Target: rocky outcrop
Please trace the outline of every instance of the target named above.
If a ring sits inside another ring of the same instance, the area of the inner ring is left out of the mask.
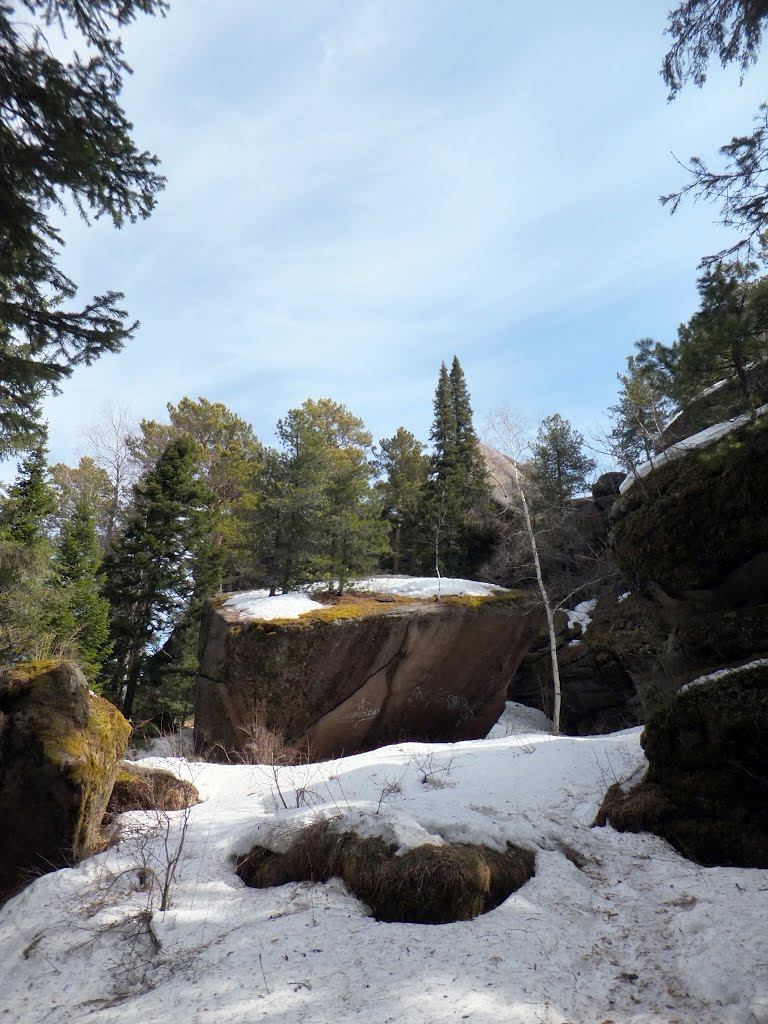
[[[49,661],[19,665],[0,673],[0,819],[4,835],[0,847],[0,896],[9,894],[35,876],[76,861],[97,851],[101,844],[100,827],[130,731],[130,725],[110,703],[91,693],[81,672],[73,663]]]
[[[592,613],[592,622],[583,634],[578,626],[568,630],[566,613],[562,612],[555,614],[558,627],[558,663],[562,692],[561,731],[573,735],[605,733],[638,724],[638,703],[634,682],[616,650],[617,640],[611,625],[618,612],[621,620],[626,619],[625,610],[618,607],[615,595],[605,595]],[[537,636],[510,685],[508,699],[541,709],[550,716],[554,705],[554,691],[548,633],[543,629]]]
[[[515,593],[493,596],[398,601],[354,600],[294,620],[266,621],[243,619],[232,607],[209,607],[204,617],[201,638],[201,665],[196,704],[197,748],[260,761],[286,745],[295,753],[310,753],[313,758],[338,756],[401,740],[450,741],[482,737],[496,721],[504,705],[508,683],[537,629],[538,619],[519,610]],[[263,744],[268,754],[262,758],[254,745]]]
[[[679,461],[656,468],[644,481],[635,484],[615,507],[610,541],[613,556],[627,575],[637,583],[635,602],[644,653],[635,663],[634,678],[645,712],[644,746],[650,765],[647,779],[629,794],[610,793],[601,817],[622,829],[651,828],[703,863],[768,866],[768,675],[764,667],[730,673],[709,683],[686,687],[701,676],[768,657],[768,519],[764,513],[768,496],[768,417],[761,417],[704,449],[691,451]]]

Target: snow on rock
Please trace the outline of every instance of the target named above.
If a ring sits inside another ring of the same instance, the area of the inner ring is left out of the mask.
[[[507,701],[504,709],[498,721],[487,734],[486,739],[506,738],[512,736],[519,737],[529,735],[551,734],[552,730],[552,721],[540,710],[512,701]]]
[[[674,461],[684,456],[692,450],[709,445],[749,422],[752,414],[744,414],[732,419],[715,424],[673,445],[661,452],[651,461],[641,464],[626,476],[619,488],[621,494],[626,493],[638,478],[644,478],[661,465]],[[758,417],[768,412],[768,403],[755,410]]]
[[[416,598],[428,598],[440,596],[486,596],[505,591],[501,586],[462,579],[400,576],[379,576],[358,580],[349,584],[347,590],[377,593]],[[265,620],[298,618],[306,613],[325,607],[311,597],[311,593],[328,588],[328,583],[310,584],[298,591],[271,596],[267,590],[255,590],[236,594],[227,599],[222,607],[238,612],[241,617]]]
[[[564,609],[568,616],[568,629],[573,629],[578,625],[581,629],[582,635],[586,633],[587,628],[591,621],[591,613],[597,605],[597,599],[590,599],[580,603],[572,610]]]
[[[756,668],[760,666],[768,666],[768,659],[756,659],[749,663],[738,666],[725,668],[696,678],[690,681],[680,688],[679,693],[683,693],[697,686],[716,681],[735,674]]]
[[[463,579],[447,578],[396,576],[377,576],[355,581],[347,589],[397,596],[419,598],[429,598],[439,596],[491,596],[492,594],[504,592],[505,588],[496,585]]]
[[[144,1024],[249,1024],[261,1020],[292,1024],[428,1024],[596,1024],[743,1024],[764,1018],[768,953],[768,871],[699,867],[654,836],[590,827],[608,783],[632,776],[644,767],[639,728],[597,737],[550,736],[534,729],[503,738],[453,744],[402,744],[324,763],[295,766],[218,765],[171,760],[166,765],[194,782],[206,801],[159,822],[151,813],[128,813],[120,844],[78,866],[43,876],[0,909],[0,1019],[27,1024]],[[483,842],[501,849],[508,840],[536,850],[536,875],[495,910],[468,922],[436,926],[378,923],[337,879],[326,884],[292,883],[263,891],[245,887],[234,872],[233,853],[246,851],[258,838],[285,843],[298,825],[329,817],[336,827],[384,836],[404,849],[418,842]],[[179,856],[165,913],[146,880],[165,878],[169,856]]]
[[[237,611],[244,618],[251,618],[259,620],[294,619],[305,613],[322,608],[322,604],[313,600],[307,593],[293,592],[271,596],[267,590],[255,590],[241,593],[229,598],[224,602],[223,607]]]

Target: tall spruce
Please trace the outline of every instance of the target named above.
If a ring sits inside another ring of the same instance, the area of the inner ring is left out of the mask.
[[[423,568],[441,575],[461,575],[474,573],[489,553],[488,511],[491,505],[491,492],[473,424],[470,398],[463,371],[457,357],[453,358],[450,374],[445,364],[441,364],[434,400],[434,419],[430,437],[433,447],[430,478],[425,486],[419,516],[422,525],[420,541],[420,561]]]
[[[206,535],[206,492],[197,475],[199,448],[189,437],[181,436],[172,440],[160,456],[155,467],[135,485],[133,507],[105,563],[105,593],[111,604],[111,635],[113,649],[105,675],[105,693],[119,705],[126,717],[132,714],[148,663],[183,619],[195,592],[195,559]]]

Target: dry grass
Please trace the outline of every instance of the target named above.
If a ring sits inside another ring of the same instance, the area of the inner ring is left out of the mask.
[[[178,778],[170,772],[123,762],[120,766],[107,810],[108,814],[112,815],[134,810],[151,810],[172,811],[181,810],[199,803],[200,799],[197,789],[191,782]]]
[[[258,888],[277,886],[293,881],[323,882],[340,876],[352,893],[369,905],[375,917],[381,921],[439,924],[471,919],[494,908],[528,880],[534,874],[535,858],[531,851],[511,846],[504,853],[485,846],[468,844],[424,845],[396,857],[394,848],[378,838],[362,838],[352,833],[335,831],[331,822],[323,821],[301,830],[285,853],[279,854],[258,846],[237,861],[237,873],[247,885]]]

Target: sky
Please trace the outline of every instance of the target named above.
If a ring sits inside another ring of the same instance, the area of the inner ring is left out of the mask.
[[[110,402],[126,402],[133,417],[163,418],[166,404],[187,395],[222,402],[251,422],[262,441],[273,444],[275,421],[309,397],[332,397],[359,415],[378,440],[404,426],[427,441],[439,364],[457,354],[465,371],[479,429],[488,413],[506,402],[534,429],[542,417],[558,411],[586,435],[602,424],[634,340],[648,335],[669,343],[696,307],[697,262],[729,241],[710,206],[688,204],[672,217],[657,199],[687,181],[680,163],[695,153],[710,160],[733,135],[747,132],[761,99],[759,66],[740,85],[737,69],[713,69],[703,90],[690,86],[670,105],[660,75],[668,0],[629,5],[607,0],[532,5],[500,0],[175,0],[166,19],[143,17],[123,35],[133,73],[123,94],[138,146],[159,154],[168,184],[151,219],[122,228],[66,217],[61,267],[79,284],[81,299],[116,288],[141,328],[123,350],[77,372],[46,405],[52,461],[74,462],[84,449],[82,432]]]

